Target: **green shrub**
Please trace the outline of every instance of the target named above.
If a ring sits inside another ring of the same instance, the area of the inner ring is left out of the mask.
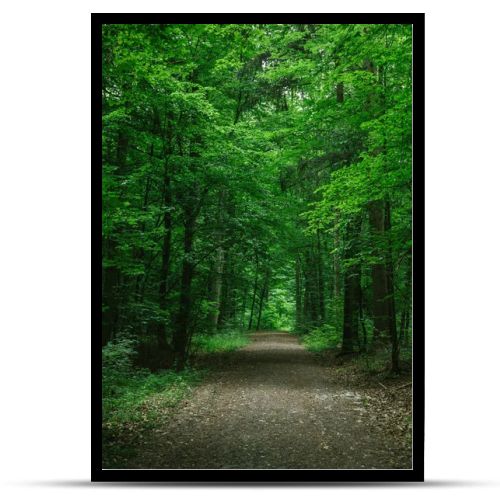
[[[112,383],[103,379],[103,423],[124,423],[148,419],[144,412],[146,400],[153,395],[160,395],[162,405],[166,407],[175,406],[201,378],[202,374],[199,370],[186,369],[181,372],[169,370],[152,373],[147,370],[139,370],[119,379],[114,379]]]
[[[135,349],[136,341],[131,338],[120,338],[109,342],[106,346],[102,348],[102,357],[103,375],[107,375],[109,376],[128,373],[133,369],[133,360],[137,353]]]
[[[372,375],[385,372],[390,368],[390,361],[391,357],[390,346],[379,346],[379,348],[375,351],[361,353],[355,360],[354,362],[359,369],[368,374]]]
[[[184,398],[201,379],[203,374],[202,370],[186,369],[181,372],[166,370],[152,373],[147,369],[135,369],[133,362],[136,355],[135,342],[130,339],[121,339],[110,343],[102,349],[103,376],[102,381],[103,397],[102,401],[103,419],[103,463],[107,466],[123,465],[127,459],[134,455],[137,437],[157,418],[158,411],[173,407]]]
[[[341,342],[341,333],[337,330],[335,326],[327,325],[326,324],[310,331],[302,337],[302,343],[309,351],[316,352],[320,352],[324,350],[337,348]]]
[[[240,330],[230,330],[211,334],[208,333],[195,335],[192,340],[192,345],[191,347],[193,352],[213,353],[234,351],[247,345],[250,340],[248,334]]]

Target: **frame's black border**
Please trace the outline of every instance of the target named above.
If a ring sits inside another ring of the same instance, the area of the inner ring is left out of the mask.
[[[93,286],[92,311],[92,419],[92,452],[91,481],[163,481],[174,483],[232,484],[236,483],[250,485],[277,483],[299,483],[355,482],[424,481],[424,206],[424,13],[398,14],[394,13],[360,14],[282,14],[278,13],[258,14],[126,14],[93,13],[91,17],[92,43],[92,201],[93,242],[92,261]],[[158,23],[159,21],[171,23],[239,23],[306,22],[326,24],[335,23],[365,23],[369,24],[396,23],[413,25],[413,228],[414,235],[413,254],[413,277],[414,331],[418,332],[414,339],[413,408],[413,469],[405,470],[388,469],[368,470],[320,470],[316,469],[284,470],[238,470],[234,469],[204,470],[200,469],[158,470],[102,470],[101,422],[101,344],[97,333],[101,331],[101,255],[101,206],[102,184],[100,167],[101,159],[101,62],[102,24],[143,23]]]

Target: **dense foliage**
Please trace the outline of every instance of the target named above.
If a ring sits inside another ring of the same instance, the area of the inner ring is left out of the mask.
[[[102,77],[103,325],[102,341],[105,358],[128,359],[132,349],[135,364],[147,369],[184,369],[192,349],[216,350],[219,340],[227,348],[236,348],[246,342],[236,334],[223,341],[226,330],[284,329],[296,331],[312,349],[339,348],[344,354],[390,350],[392,371],[400,371],[400,349],[411,345],[412,131],[412,34],[410,25],[186,25],[103,25]],[[139,384],[156,384],[151,378]]]

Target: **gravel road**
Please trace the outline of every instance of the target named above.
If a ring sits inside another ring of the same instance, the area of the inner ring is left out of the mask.
[[[364,469],[411,468],[411,455],[387,432],[383,433],[370,425],[370,412],[364,402],[364,393],[359,390],[350,390],[332,379],[332,372],[299,344],[294,336],[281,332],[259,332],[253,336],[252,343],[238,351],[224,355],[189,399],[183,402],[169,419],[165,421],[147,437],[131,468],[175,468],[302,469]]]

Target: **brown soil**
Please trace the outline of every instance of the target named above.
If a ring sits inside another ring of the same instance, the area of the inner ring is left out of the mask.
[[[138,455],[128,467],[133,468],[231,468],[266,469],[285,468],[352,469],[411,468],[411,448],[390,425],[379,425],[379,414],[388,410],[371,405],[373,394],[370,389],[354,388],[334,377],[335,372],[302,347],[294,336],[280,332],[261,332],[254,335],[252,343],[244,349],[219,357],[215,367],[189,399],[180,404],[169,418],[158,425],[144,441]]]

